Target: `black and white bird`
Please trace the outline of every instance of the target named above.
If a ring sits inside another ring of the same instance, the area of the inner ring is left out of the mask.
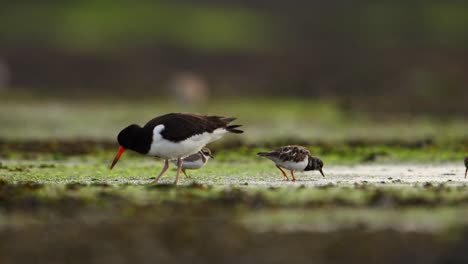
[[[208,162],[209,158],[214,158],[209,148],[204,148],[198,152],[182,159],[182,173],[188,178],[189,178],[186,172],[187,169],[192,170],[199,169],[201,168]],[[177,160],[172,160],[172,161],[176,166],[177,164]]]
[[[295,180],[294,171],[306,171],[317,170],[325,177],[322,170],[323,166],[323,162],[319,158],[311,156],[309,151],[305,148],[301,146],[293,145],[288,146],[284,146],[269,152],[261,152],[256,155],[272,160],[275,164],[277,168],[281,171],[284,177],[288,180],[289,179],[285,172],[282,168],[290,170],[293,182]]]
[[[179,113],[170,113],[155,118],[151,120],[143,127],[133,124],[123,129],[118,135],[117,139],[120,147],[110,167],[111,170],[118,161],[125,150],[129,149],[141,154],[158,157],[165,160],[163,169],[153,182],[155,185],[168,168],[170,160],[177,159],[177,172],[174,184],[177,184],[182,167],[182,159],[198,152],[206,145],[214,141],[219,139],[227,133],[243,133],[243,131],[238,129],[241,125],[228,125],[237,118],[229,118],[218,116],[208,116],[195,114]]]
[[[465,179],[466,179],[468,172],[468,156],[466,156],[464,161],[466,169],[465,174]]]

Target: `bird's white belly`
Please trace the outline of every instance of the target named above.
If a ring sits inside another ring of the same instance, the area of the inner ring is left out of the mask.
[[[156,142],[153,142],[149,151],[148,155],[152,156],[156,156],[165,159],[174,159],[186,157],[198,152],[207,144],[202,141],[195,142],[186,140],[181,142],[176,143],[163,139]]]
[[[276,165],[289,170],[298,171],[304,171],[308,164],[308,160],[306,159],[303,161],[299,162],[285,161],[287,162],[281,161],[275,161]]]
[[[222,137],[227,131],[224,129],[217,129],[211,133],[206,132],[202,134],[196,135],[179,142],[173,142],[165,139],[159,134],[165,127],[161,125],[154,128],[153,139],[150,149],[147,155],[159,157],[165,159],[172,159],[183,158],[196,153],[200,151],[205,145]]]

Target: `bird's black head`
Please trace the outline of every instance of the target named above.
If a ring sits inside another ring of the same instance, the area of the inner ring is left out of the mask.
[[[200,151],[205,157],[209,157],[214,158],[209,148],[204,148]]]
[[[322,169],[324,165],[322,160],[320,159],[315,157],[309,156],[309,161],[307,166],[305,169],[305,171],[313,170],[317,170],[321,173],[323,177],[325,177],[323,172]]]
[[[151,143],[152,138],[151,133],[149,133],[141,127],[135,124],[133,124],[123,129],[119,134],[117,138],[118,142],[123,148],[133,150],[137,152],[142,154],[146,154],[149,150]]]
[[[118,135],[117,139],[120,147],[110,167],[111,170],[114,167],[126,149],[128,149],[144,154],[148,153],[151,145],[152,139],[152,134],[150,131],[149,133],[143,128],[134,124],[127,127],[121,131]]]

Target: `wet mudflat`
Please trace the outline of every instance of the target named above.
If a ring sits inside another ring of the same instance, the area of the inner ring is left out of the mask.
[[[426,186],[421,188],[405,190],[359,187],[347,189],[338,187],[306,188],[284,188],[261,190],[209,188],[201,185],[148,187],[137,185],[117,186],[70,184],[58,187],[47,184],[19,183],[14,184],[3,183],[1,188],[0,249],[2,263],[28,263],[38,261],[57,263],[77,263],[91,259],[96,263],[112,261],[118,263],[163,261],[173,263],[184,261],[194,263],[218,262],[281,263],[288,261],[307,263],[311,261],[331,263],[354,262],[363,261],[380,263],[458,261],[466,260],[462,249],[468,244],[466,229],[468,212],[468,201],[465,188],[435,187]],[[453,201],[452,195],[460,197]]]
[[[79,263],[93,259],[94,263],[111,262],[119,263],[164,261],[170,263],[182,262],[199,263],[216,262],[277,263],[291,262],[300,263],[350,263],[365,262],[394,263],[462,262],[466,260],[462,250],[468,246],[468,188],[463,177],[464,167],[453,161],[439,161],[432,163],[414,161],[409,163],[384,159],[373,162],[333,161],[325,168],[326,178],[315,172],[298,173],[296,182],[283,180],[279,171],[268,161],[238,158],[238,149],[211,162],[202,170],[189,172],[191,179],[181,178],[181,186],[172,186],[175,170],[170,170],[158,186],[148,185],[162,167],[161,161],[129,155],[113,172],[108,170],[108,158],[114,153],[106,151],[84,155],[59,156],[38,154],[32,160],[15,152],[0,161],[0,263],[29,263],[41,260],[51,263]]]
[[[468,141],[464,136],[466,122],[420,119],[394,122],[378,121],[341,113],[331,105],[306,102],[283,102],[291,112],[286,113],[273,106],[279,102],[239,103],[223,102],[217,106],[201,110],[237,116],[247,131],[242,137],[230,137],[209,146],[216,157],[201,170],[188,172],[190,180],[181,175],[180,186],[172,186],[176,170],[170,169],[157,187],[149,184],[162,168],[162,161],[127,153],[111,172],[108,168],[117,148],[115,137],[121,127],[132,122],[140,123],[159,113],[175,111],[176,105],[161,104],[119,103],[53,104],[34,101],[24,104],[5,102],[0,107],[0,117],[5,124],[0,131],[0,263],[156,263],[177,263],[465,263],[468,244],[468,189],[464,175],[463,157],[468,153]],[[256,157],[256,153],[287,144],[302,144],[325,162],[325,179],[318,172],[296,173],[297,182],[286,181],[270,161]],[[310,123],[310,116],[318,110],[321,114]],[[264,121],[266,111],[273,119]]]

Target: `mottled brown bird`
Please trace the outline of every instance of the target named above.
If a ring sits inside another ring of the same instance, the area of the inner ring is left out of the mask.
[[[285,178],[289,180],[286,174],[282,168],[290,170],[293,182],[295,180],[294,171],[304,171],[317,170],[325,177],[322,170],[323,166],[323,162],[319,158],[311,156],[309,151],[305,148],[301,146],[293,145],[288,146],[284,146],[269,152],[261,152],[256,155],[272,160],[275,163],[276,167],[280,170]]]

